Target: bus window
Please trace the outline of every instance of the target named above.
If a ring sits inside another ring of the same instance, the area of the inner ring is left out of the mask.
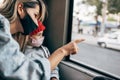
[[[73,56],[73,55],[70,56],[70,60],[71,60],[80,64],[82,64],[81,65],[109,76],[114,78],[118,78],[120,79],[120,42],[119,38],[114,39],[110,40],[105,37],[106,36],[108,35],[112,37],[112,34],[120,35],[120,31],[119,31],[118,27],[120,23],[119,22],[120,20],[118,19],[119,17],[119,10],[117,6],[113,6],[116,5],[120,5],[120,1],[118,0],[116,0],[116,2],[113,0],[74,0],[73,12],[72,29],[72,33],[71,40],[77,39],[80,38],[84,38],[87,40],[77,45],[79,46],[79,50],[78,54]],[[115,10],[111,8],[112,7],[116,8],[115,9]],[[113,3],[114,5],[112,5]]]

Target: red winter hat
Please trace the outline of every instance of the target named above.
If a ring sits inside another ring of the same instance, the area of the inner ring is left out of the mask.
[[[34,31],[30,33],[30,35],[34,35],[41,31],[44,31],[45,30],[45,26],[43,25],[41,21],[38,20],[38,28],[34,30]]]

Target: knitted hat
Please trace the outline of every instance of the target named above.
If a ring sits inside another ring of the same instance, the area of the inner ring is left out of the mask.
[[[30,33],[30,35],[34,35],[41,31],[44,31],[45,30],[45,26],[43,25],[41,21],[38,20],[38,28],[34,30],[34,31]]]

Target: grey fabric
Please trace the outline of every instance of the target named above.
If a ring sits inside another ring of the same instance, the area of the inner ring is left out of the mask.
[[[1,15],[0,16],[0,80],[49,80],[50,78],[50,72],[51,74],[50,67],[50,62],[46,58],[38,56],[39,57],[30,58],[26,56],[21,52],[19,50],[19,46],[17,42],[13,39],[10,33],[10,25],[7,19]]]
[[[24,54],[30,58],[34,58],[39,56],[44,58],[48,58],[50,56],[50,52],[49,52],[48,48],[42,45],[39,47],[26,46],[25,51],[24,53],[26,53]],[[51,72],[51,77],[55,77],[59,80],[59,68],[57,67],[52,71]]]

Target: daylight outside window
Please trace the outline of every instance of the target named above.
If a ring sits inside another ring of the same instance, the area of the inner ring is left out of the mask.
[[[77,55],[71,55],[70,58],[72,60],[90,67],[100,71],[116,77],[120,78],[120,10],[118,5],[120,4],[120,0],[116,0],[116,2],[113,0],[74,0],[73,14],[72,33],[72,40],[81,38],[85,38],[85,41],[77,45],[79,46],[79,51]]]

